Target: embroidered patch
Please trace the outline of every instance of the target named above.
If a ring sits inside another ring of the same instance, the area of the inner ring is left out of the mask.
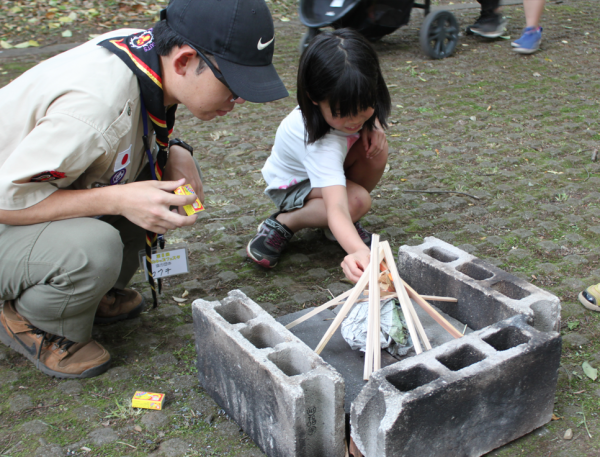
[[[118,171],[111,177],[110,182],[110,184],[113,185],[120,183],[126,174],[127,170],[126,169],[122,169]]]
[[[130,40],[130,46],[137,49],[142,49],[146,52],[150,51],[154,46],[153,36],[152,29],[150,29],[133,36]]]
[[[31,177],[30,182],[47,182],[65,178],[66,176],[64,173],[52,170],[53,171],[46,171],[38,174]]]
[[[130,145],[128,149],[119,153],[118,153],[114,166],[114,171],[116,172],[122,169],[127,167],[130,163],[131,161],[131,151],[132,145]]]

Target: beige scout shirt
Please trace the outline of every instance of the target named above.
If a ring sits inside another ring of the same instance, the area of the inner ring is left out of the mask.
[[[0,90],[0,210],[14,210],[28,208],[46,198],[58,189],[81,189],[132,182],[147,162],[142,140],[143,126],[140,114],[140,92],[136,76],[117,56],[96,44],[100,41],[113,36],[126,36],[138,31],[130,29],[121,29],[102,36],[39,64]]]

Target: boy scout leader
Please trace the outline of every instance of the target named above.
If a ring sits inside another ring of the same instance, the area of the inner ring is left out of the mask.
[[[230,112],[239,103],[272,101],[289,95],[272,65],[275,31],[265,0],[172,0],[153,29],[143,31],[121,30],[107,34],[35,66],[0,91],[0,299],[5,300],[0,319],[0,340],[32,361],[43,373],[62,378],[94,377],[108,369],[111,355],[90,337],[94,322],[111,322],[137,316],[144,306],[141,294],[125,288],[138,267],[138,251],[166,230],[194,224],[196,217],[171,212],[168,207],[192,204],[196,197],[175,195],[172,190],[188,182],[203,199],[199,169],[186,143],[168,137],[174,126],[176,105],[183,104],[199,119],[207,121]]]

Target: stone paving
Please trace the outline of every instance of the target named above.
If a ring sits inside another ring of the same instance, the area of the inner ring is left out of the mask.
[[[566,0],[561,3],[549,2],[543,15],[544,41],[540,52],[526,57],[512,53],[509,40],[462,37],[455,56],[439,61],[427,60],[419,50],[418,31],[423,13],[415,10],[410,24],[375,44],[394,103],[387,137],[390,145],[389,169],[373,193],[373,207],[362,223],[391,243],[394,250],[404,244],[420,244],[425,236],[436,236],[554,293],[562,299],[563,353],[555,409],[557,420],[490,454],[496,456],[585,456],[598,454],[600,447],[600,387],[583,373],[582,362],[600,366],[599,317],[576,302],[578,291],[600,280],[600,268],[596,237],[600,233],[599,194],[600,165],[591,157],[600,144],[599,104],[600,22],[595,1]],[[230,290],[239,288],[275,317],[318,304],[348,288],[339,265],[345,253],[316,230],[298,232],[277,268],[268,272],[247,261],[244,248],[259,223],[276,209],[265,195],[260,169],[269,153],[278,124],[295,105],[295,78],[298,59],[297,46],[304,29],[292,9],[287,16],[276,17],[276,66],[290,92],[290,98],[265,105],[245,103],[227,116],[204,124],[181,108],[175,133],[193,145],[205,173],[206,209],[195,226],[168,233],[169,243],[186,243],[191,253],[191,273],[166,280],[161,306],[134,320],[94,329],[94,337],[111,351],[113,366],[106,374],[89,380],[61,381],[39,374],[28,361],[2,346],[0,355],[0,455],[13,457],[83,455],[106,456],[258,456],[263,454],[197,384],[190,303],[197,298],[224,298]],[[41,54],[4,57],[0,53],[0,86],[41,59]],[[167,393],[164,411],[131,410],[129,401],[136,389]],[[508,32],[515,39],[524,24],[522,7],[507,6]],[[475,8],[454,11],[462,27],[472,22],[479,13]],[[134,277],[133,286],[149,294],[141,274]],[[188,302],[180,304],[171,299],[189,291]],[[573,439],[563,439],[568,428],[573,431]]]

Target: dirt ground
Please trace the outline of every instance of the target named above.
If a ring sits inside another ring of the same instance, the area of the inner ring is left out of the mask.
[[[390,145],[389,168],[373,194],[373,208],[363,221],[366,228],[389,240],[394,250],[404,244],[420,244],[425,236],[436,236],[558,295],[562,301],[563,354],[556,397],[555,420],[524,437],[488,454],[495,456],[587,456],[600,454],[600,386],[583,372],[582,363],[600,367],[600,317],[578,304],[577,293],[600,280],[600,268],[597,237],[600,232],[599,196],[600,165],[591,157],[600,144],[599,105],[600,81],[600,21],[595,0],[549,1],[542,19],[544,39],[540,52],[527,57],[512,52],[508,37],[491,40],[463,35],[453,57],[430,61],[420,50],[418,38],[423,12],[414,10],[409,25],[375,43],[394,105],[387,137]],[[161,306],[133,320],[95,328],[93,336],[113,355],[112,367],[104,376],[80,381],[57,380],[37,372],[28,361],[5,347],[0,347],[0,456],[184,456],[259,456],[263,454],[197,384],[191,303],[196,298],[221,299],[232,289],[240,289],[275,317],[326,301],[330,290],[336,295],[347,288],[339,265],[345,253],[315,229],[297,233],[277,268],[267,272],[246,260],[245,247],[259,223],[276,210],[266,196],[260,170],[269,153],[277,126],[294,106],[299,41],[304,29],[292,3],[270,1],[276,27],[275,64],[291,95],[286,99],[264,105],[244,103],[227,116],[210,122],[197,121],[181,106],[175,134],[193,145],[204,172],[207,209],[193,227],[173,231],[167,235],[168,243],[186,243],[191,254],[191,273],[166,279]],[[164,1],[1,2],[0,20],[0,87],[70,43],[76,43],[115,27],[150,25]],[[167,393],[166,407],[160,412],[130,409],[129,402],[136,389]],[[518,37],[524,25],[522,6],[505,6],[510,38]],[[477,8],[454,10],[462,29],[476,19]],[[148,289],[140,273],[131,283],[148,297]],[[414,192],[428,190],[463,192],[470,195]],[[188,302],[173,301],[187,290]],[[34,40],[40,46],[13,47]],[[568,428],[574,432],[571,440],[563,439]]]

